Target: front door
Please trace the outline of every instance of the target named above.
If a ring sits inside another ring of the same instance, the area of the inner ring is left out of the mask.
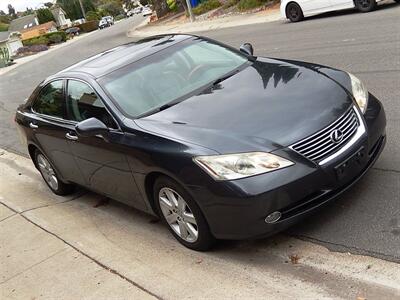
[[[71,140],[70,144],[73,154],[80,169],[89,187],[94,190],[131,205],[144,209],[145,205],[141,197],[128,164],[124,149],[117,141],[123,139],[124,135],[118,128],[118,126],[106,109],[101,99],[88,84],[77,80],[68,80],[67,87],[67,92],[66,107],[68,119],[75,122],[79,122],[89,118],[94,117],[98,119],[108,126],[110,130],[107,142],[102,136],[86,137],[78,136],[74,130],[69,133],[75,136],[75,140]]]

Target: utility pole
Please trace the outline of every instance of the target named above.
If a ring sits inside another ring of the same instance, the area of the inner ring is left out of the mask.
[[[86,15],[82,1],[83,0],[79,0],[80,5],[82,13],[84,18],[86,19]]]
[[[190,18],[190,21],[193,22],[195,21],[195,17],[192,11],[192,9],[191,5],[190,0],[186,0],[186,2]]]

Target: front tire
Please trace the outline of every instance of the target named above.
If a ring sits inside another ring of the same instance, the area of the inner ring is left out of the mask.
[[[54,168],[50,162],[44,154],[40,151],[36,149],[34,159],[36,160],[34,162],[39,171],[48,187],[52,190],[51,191],[57,195],[63,196],[68,195],[74,192],[75,186],[71,184],[67,184],[61,181],[59,177],[56,173]]]
[[[198,251],[205,251],[210,249],[214,245],[215,240],[210,231],[208,224],[199,207],[189,194],[175,181],[167,177],[163,176],[158,178],[154,185],[154,198],[156,207],[159,215],[168,227],[170,231],[179,242],[186,247]]]
[[[368,12],[372,11],[376,8],[377,4],[375,0],[356,0],[356,8],[361,12]]]
[[[304,16],[301,8],[297,3],[293,2],[292,2],[288,4],[286,8],[286,15],[288,19],[292,22],[298,22],[304,19]]]

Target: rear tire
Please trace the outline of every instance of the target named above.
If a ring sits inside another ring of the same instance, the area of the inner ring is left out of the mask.
[[[211,233],[207,222],[199,207],[186,190],[179,185],[178,183],[166,176],[163,176],[158,178],[155,182],[153,190],[154,192],[153,197],[157,211],[159,215],[175,238],[184,246],[193,250],[200,251],[207,251],[213,246],[216,240]]]
[[[75,188],[74,184],[67,184],[61,181],[49,159],[40,151],[36,149],[34,157],[34,162],[39,171],[48,187],[52,190],[51,191],[57,195],[63,196],[68,195],[74,192]]]
[[[297,3],[293,2],[292,2],[288,4],[286,8],[286,15],[288,19],[292,22],[298,22],[304,19],[304,16],[301,8]]]
[[[356,6],[357,9],[361,12],[368,12],[372,11],[376,8],[377,4],[375,0],[355,0]]]

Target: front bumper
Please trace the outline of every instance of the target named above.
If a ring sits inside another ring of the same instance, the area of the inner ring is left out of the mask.
[[[213,182],[205,186],[189,186],[190,192],[200,205],[212,232],[216,238],[225,239],[242,239],[264,237],[283,230],[309,215],[317,209],[335,198],[356,183],[375,163],[384,147],[386,140],[385,128],[386,122],[385,112],[381,104],[374,96],[370,94],[369,105],[364,117],[366,133],[346,151],[322,166],[312,162],[288,148],[278,150],[274,152],[295,162],[294,166],[274,172],[228,182]],[[353,164],[342,173],[336,167],[347,161],[357,153],[363,153],[357,157],[357,163]],[[283,213],[281,219],[274,224],[266,224],[265,217],[275,211]]]

